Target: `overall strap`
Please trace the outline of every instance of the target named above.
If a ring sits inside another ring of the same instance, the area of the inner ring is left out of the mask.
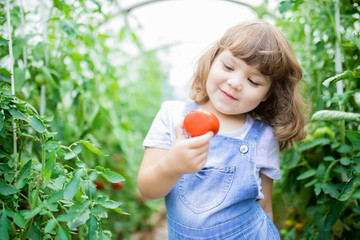
[[[193,110],[199,109],[198,108],[198,104],[194,103],[186,103],[184,110],[183,115],[184,116],[189,112]]]
[[[251,128],[245,137],[244,141],[245,140],[251,141],[258,142],[267,126],[267,124],[259,120],[254,120],[254,122],[251,127]]]

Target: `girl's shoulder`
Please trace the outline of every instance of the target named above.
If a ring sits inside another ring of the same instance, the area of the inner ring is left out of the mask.
[[[174,110],[183,110],[185,107],[187,103],[183,101],[177,100],[167,100],[163,102],[161,108],[163,108],[167,110],[173,109]]]
[[[270,138],[274,138],[273,129],[273,128],[266,123],[264,122],[262,122],[261,125],[264,126],[265,126],[264,132],[263,133],[266,137]],[[255,121],[259,121],[261,120],[256,120],[249,114],[247,114],[246,119],[246,121],[244,125],[248,126],[248,130],[253,125]]]
[[[167,121],[169,125],[175,125],[179,123],[183,117],[185,109],[187,102],[183,101],[175,100],[167,100],[162,103],[159,111],[159,115],[164,119],[168,119],[165,121]]]

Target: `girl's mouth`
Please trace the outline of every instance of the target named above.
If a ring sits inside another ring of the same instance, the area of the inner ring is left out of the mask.
[[[220,92],[227,98],[233,100],[238,100],[238,99],[232,96],[232,95],[225,91],[221,89],[220,88]]]

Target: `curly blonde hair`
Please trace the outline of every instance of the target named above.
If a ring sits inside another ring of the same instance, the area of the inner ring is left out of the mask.
[[[274,135],[279,142],[279,146],[281,151],[291,147],[294,141],[300,141],[305,138],[306,134],[305,127],[305,116],[302,111],[304,107],[304,104],[299,91],[299,83],[302,78],[302,70],[297,60],[290,44],[286,37],[274,26],[264,21],[258,20],[254,21],[242,23],[231,28],[224,34],[222,38],[204,53],[198,60],[191,87],[190,96],[196,103],[202,104],[208,101],[209,99],[206,89],[206,83],[211,66],[215,58],[224,50],[228,50],[236,57],[243,60],[249,65],[256,65],[259,71],[263,74],[270,77],[272,81],[269,98],[266,101],[262,102],[250,113],[252,116],[265,122],[272,127],[274,131]]]

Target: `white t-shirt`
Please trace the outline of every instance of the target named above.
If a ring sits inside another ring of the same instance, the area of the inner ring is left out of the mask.
[[[152,124],[152,125],[143,143],[143,147],[152,147],[166,149],[170,149],[175,138],[175,126],[183,120],[183,115],[186,103],[179,101],[165,101],[162,105]],[[256,175],[259,188],[259,193],[257,199],[261,200],[265,197],[261,191],[261,179],[258,172],[260,172],[273,179],[280,179],[279,152],[279,148],[277,140],[274,137],[272,128],[268,126],[264,131],[257,145],[255,162],[256,166]],[[254,121],[249,114],[246,117],[246,122],[241,128],[234,132],[228,133],[219,133],[219,134],[230,137],[240,139],[244,139],[247,133],[250,129]]]

